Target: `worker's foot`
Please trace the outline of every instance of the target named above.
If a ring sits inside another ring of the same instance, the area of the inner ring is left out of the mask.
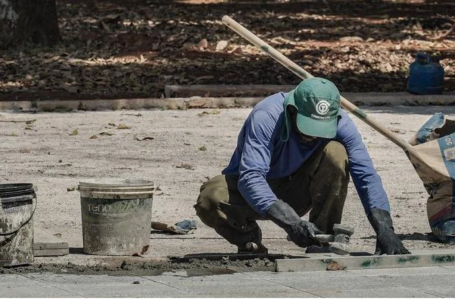
[[[250,242],[243,246],[238,246],[238,253],[241,254],[255,253],[258,254],[266,254],[268,253],[268,249],[261,243],[260,242],[254,243],[255,242]]]

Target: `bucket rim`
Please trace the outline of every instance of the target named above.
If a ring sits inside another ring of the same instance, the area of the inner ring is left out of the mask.
[[[133,179],[111,178],[105,179],[92,179],[81,181],[79,183],[79,189],[104,189],[121,188],[119,189],[126,188],[154,188],[154,182],[152,181],[140,179]]]
[[[31,183],[10,183],[6,184],[0,184],[0,199],[1,199],[26,195],[34,195],[35,193],[35,188],[33,184]]]

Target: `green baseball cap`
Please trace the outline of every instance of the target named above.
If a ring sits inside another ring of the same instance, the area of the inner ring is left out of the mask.
[[[287,141],[289,138],[289,133],[291,129],[291,118],[287,109],[288,105],[294,106],[297,110],[297,127],[303,134],[311,136],[326,138],[334,138],[337,131],[337,122],[340,111],[340,93],[336,86],[330,81],[323,78],[313,77],[303,81],[293,90],[288,93],[284,101],[285,123],[281,136],[282,140]]]

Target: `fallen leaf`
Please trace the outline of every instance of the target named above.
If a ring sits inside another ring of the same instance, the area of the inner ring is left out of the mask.
[[[30,150],[25,148],[22,149],[21,148],[19,152],[22,153],[30,153]]]
[[[88,139],[98,139],[98,136],[97,135],[93,135]]]
[[[328,271],[334,271],[345,270],[346,268],[346,266],[341,265],[337,262],[335,261],[331,261],[331,262],[327,264],[326,269]]]
[[[31,130],[34,129],[30,126],[27,126],[23,129],[27,130]]]
[[[150,140],[154,140],[154,138],[149,136],[148,136],[141,138],[140,138],[136,135],[135,134],[134,139],[138,141]]]
[[[228,45],[228,42],[224,40],[220,41],[219,41],[216,46],[216,51],[221,51],[225,49]]]
[[[208,149],[204,146],[203,146],[198,149],[201,151],[205,151]]]
[[[404,134],[407,132],[405,130],[399,129],[391,129],[392,132],[400,134]]]
[[[110,136],[114,135],[114,134],[107,132],[103,132],[99,133],[99,135],[104,136]]]
[[[118,129],[131,129],[132,127],[122,123],[120,123],[117,128]]]
[[[73,187],[71,187],[66,189],[68,190],[66,191],[70,192],[75,190],[77,188]]]
[[[31,120],[27,120],[25,123],[28,125],[32,124],[37,120],[35,119]]]
[[[68,135],[72,136],[77,136],[78,134],[78,129],[76,129],[71,133]]]
[[[222,111],[218,110],[214,110],[210,111],[204,111],[198,114],[198,116],[211,115],[219,114]]]
[[[175,167],[178,168],[183,168],[189,170],[194,170],[194,167],[192,165],[184,163],[181,164]]]
[[[114,123],[108,123],[109,126],[111,126],[115,127],[117,125]]]
[[[340,38],[340,41],[343,42],[361,42],[365,41],[360,37],[356,36],[348,36]]]
[[[197,48],[201,49],[200,50],[204,49],[208,47],[208,43],[207,39],[203,39],[197,44]]]

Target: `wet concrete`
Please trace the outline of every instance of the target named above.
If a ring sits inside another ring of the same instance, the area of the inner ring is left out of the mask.
[[[166,261],[156,261],[136,262],[124,260],[119,264],[114,263],[108,264],[91,266],[83,265],[77,265],[70,262],[63,264],[56,263],[42,264],[34,264],[0,269],[0,274],[16,274],[39,273],[69,274],[92,275],[129,276],[155,276],[160,275],[166,272],[185,270],[188,276],[202,276],[232,274],[238,272],[274,271],[275,267],[274,260],[280,257],[260,258],[231,258],[227,256],[220,259],[214,259],[176,258],[172,258]]]

